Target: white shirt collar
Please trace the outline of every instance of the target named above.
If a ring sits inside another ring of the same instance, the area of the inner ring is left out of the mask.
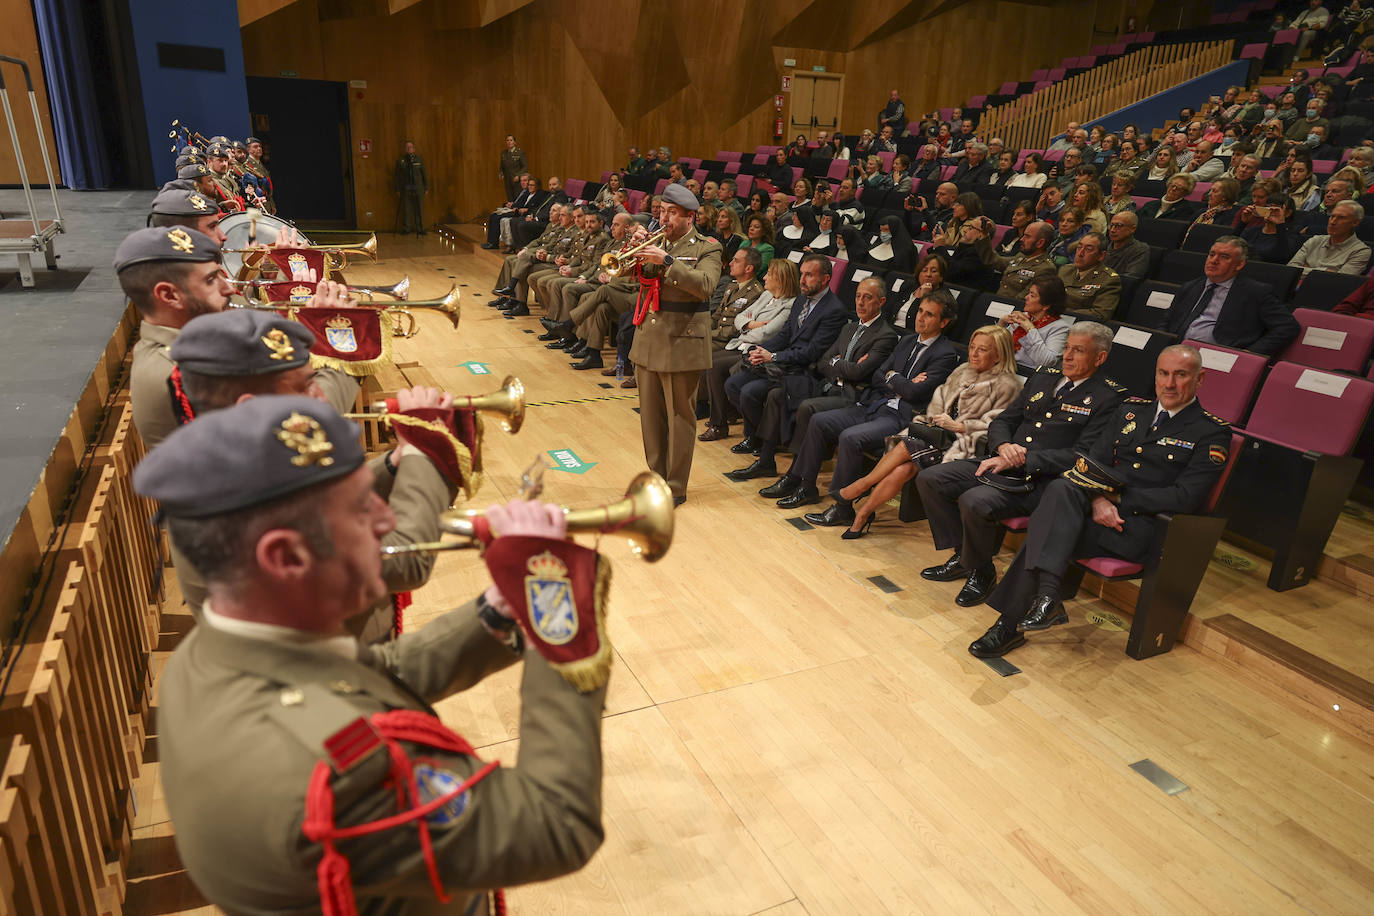
[[[358,659],[358,640],[350,635],[326,636],[283,626],[242,620],[221,615],[212,611],[208,597],[202,608],[203,618],[202,623],[215,629],[244,638],[279,644],[292,645],[312,651],[333,654],[350,661]]]
[[[1158,420],[1161,411],[1168,414],[1169,418],[1175,417],[1193,403],[1197,398],[1193,398],[1188,402],[1174,410],[1171,411],[1163,409],[1159,401],[1156,399],[1154,414],[1155,419]]]

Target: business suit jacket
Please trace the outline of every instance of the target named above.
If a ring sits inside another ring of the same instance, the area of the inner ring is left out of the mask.
[[[1213,330],[1213,340],[1220,345],[1275,356],[1299,334],[1299,324],[1265,284],[1238,276],[1232,282],[1232,286]],[[1164,329],[1184,339],[1193,320],[1195,307],[1205,288],[1206,278],[1201,278],[1182,285],[1164,319]]]
[[[1073,465],[1077,451],[1088,451],[1097,440],[1109,431],[1115,409],[1125,396],[1124,388],[1099,371],[1062,397],[1056,398],[1054,392],[1064,377],[1058,368],[1046,367],[1039,370],[1027,381],[1015,403],[991,422],[988,431],[989,452],[994,455],[1002,444],[1011,442],[1027,449],[1025,468],[1031,476],[1044,477],[1058,475]]]
[[[789,372],[806,372],[837,338],[846,321],[845,306],[833,291],[827,290],[812,309],[803,326],[798,321],[807,301],[805,296],[799,296],[793,303],[787,320],[780,331],[760,345],[773,355],[773,362]]]
[[[931,341],[917,359],[912,369],[907,373],[912,354],[920,342],[918,334],[910,334],[901,338],[886,360],[872,373],[869,387],[863,394],[860,401],[870,416],[875,415],[894,394],[899,398],[898,417],[902,427],[908,425],[916,413],[925,409],[934,393],[947,379],[959,362],[959,354],[953,345],[943,334]],[[923,372],[927,374],[927,379],[914,383],[910,378]],[[896,372],[889,381],[886,377],[888,372]]]
[[[1198,202],[1186,200],[1181,200],[1173,204],[1164,214],[1160,215],[1161,200],[1147,202],[1140,211],[1140,216],[1145,218],[1192,222],[1202,210],[1202,205]]]
[[[821,381],[820,393],[846,396],[855,401],[871,380],[872,368],[885,362],[897,345],[898,334],[889,322],[880,316],[866,329],[857,320],[847,323],[834,342],[817,362],[816,369]],[[862,328],[862,334],[851,359],[845,359],[851,340]]]

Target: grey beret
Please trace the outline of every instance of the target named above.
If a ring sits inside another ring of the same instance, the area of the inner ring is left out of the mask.
[[[227,145],[232,149],[237,150],[242,149],[246,149],[245,145],[242,141],[236,140],[230,140]]]
[[[179,170],[188,165],[198,164],[204,161],[198,157],[180,156],[175,160],[175,168]]]
[[[189,144],[182,147],[178,152],[179,155],[198,159],[203,158],[203,152],[198,148]]]
[[[364,456],[358,427],[335,412],[327,403],[298,395],[270,395],[255,397],[226,409],[210,412],[181,427],[150,452],[134,470],[133,483],[137,493],[159,501],[165,514],[180,518],[207,518],[254,506],[346,476],[363,464]]]
[[[154,199],[151,208],[151,213],[168,216],[205,216],[217,213],[219,208],[216,202],[195,191],[174,190],[162,190]],[[178,177],[185,177],[178,172]]]
[[[206,153],[207,157],[220,157],[227,158],[229,155],[229,146],[217,143],[208,147]]]
[[[670,183],[663,191],[661,197],[663,202],[673,204],[687,211],[696,211],[700,205],[694,194],[682,185]]]
[[[129,234],[118,246],[114,260],[114,268],[119,272],[135,264],[150,262],[174,262],[201,263],[213,261],[218,262],[221,258],[220,246],[207,236],[194,229],[181,226],[171,227],[156,227],[141,229]],[[187,193],[174,191],[165,193]]]
[[[178,167],[177,178],[188,179],[196,179],[202,177],[208,177],[212,174],[206,166],[199,162],[194,162]]]
[[[245,146],[257,143],[261,144],[263,142],[258,138],[254,137],[250,137],[246,138],[244,142]]]
[[[196,181],[189,179],[174,179],[163,184],[159,190],[160,193],[171,190],[196,191]]]
[[[303,325],[272,312],[236,308],[220,312],[201,315],[188,322],[180,331],[170,349],[171,359],[184,370],[210,376],[241,376],[270,374],[304,366],[310,362],[310,349],[315,341],[314,335]]]

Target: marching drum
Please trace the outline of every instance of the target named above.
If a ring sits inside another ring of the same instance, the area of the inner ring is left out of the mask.
[[[250,243],[249,235],[253,217],[247,213],[234,213],[226,216],[221,220],[219,227],[226,237],[222,263],[229,278],[237,280],[250,280],[256,278],[260,272],[260,256],[248,255],[230,249],[247,249],[251,244],[270,245],[284,229],[295,227],[290,221],[263,213],[256,215],[255,239]],[[309,239],[300,233],[299,237],[302,245],[312,244]],[[245,257],[252,261],[253,265],[244,265]]]

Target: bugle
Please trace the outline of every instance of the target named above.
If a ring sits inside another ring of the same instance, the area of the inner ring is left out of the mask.
[[[628,244],[615,252],[608,252],[601,257],[601,269],[610,276],[618,277],[633,266],[634,261],[639,253],[646,247],[659,246],[666,240],[666,231],[661,229],[636,244]]]
[[[454,396],[454,407],[472,409],[482,413],[499,417],[503,431],[512,434],[518,433],[522,426],[525,415],[525,390],[523,384],[517,377],[507,376],[498,390],[487,395],[475,396]],[[386,402],[374,402],[371,406],[374,412],[362,413],[344,413],[343,417],[351,419],[379,421],[386,416]]]
[[[654,562],[666,555],[672,543],[674,524],[674,507],[671,490],[661,476],[646,470],[632,480],[622,499],[612,503],[586,509],[563,509],[568,533],[593,533],[623,535],[627,537],[633,552],[646,562]],[[448,511],[440,517],[440,531],[468,539],[464,541],[446,541],[381,547],[383,555],[470,549],[479,547],[474,520],[484,515],[479,510]]]

